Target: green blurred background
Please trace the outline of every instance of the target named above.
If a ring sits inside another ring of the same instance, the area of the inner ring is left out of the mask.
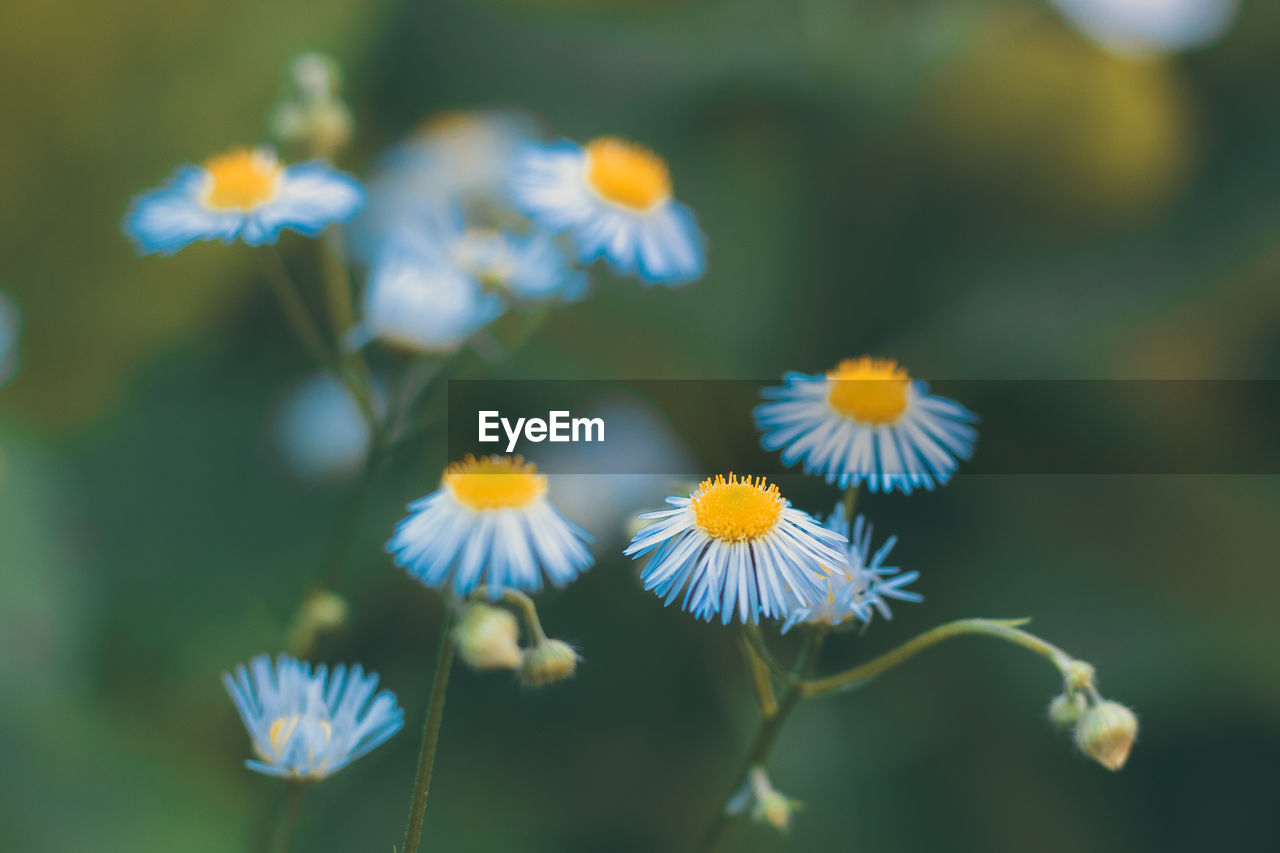
[[[712,251],[706,280],[676,292],[605,280],[586,302],[561,311],[498,374],[506,377],[768,378],[866,352],[896,357],[917,375],[945,378],[1280,378],[1280,108],[1280,5],[1246,1],[1238,24],[1212,47],[1177,57],[1120,58],[1086,39],[1041,0],[499,0],[121,3],[11,0],[1,8],[0,283],[24,308],[21,374],[0,392],[0,845],[14,851],[244,851],[275,803],[276,785],[242,768],[249,744],[217,677],[237,661],[282,647],[300,590],[315,576],[343,490],[302,486],[283,473],[265,436],[279,395],[308,371],[246,249],[202,244],[169,259],[136,259],[117,228],[128,198],[181,163],[262,138],[289,59],[306,48],[328,51],[343,63],[359,136],[342,165],[363,172],[378,152],[438,109],[520,105],[571,138],[615,133],[647,142],[669,159],[679,196],[698,211]],[[866,497],[879,531],[900,533],[897,563],[921,571],[926,602],[830,646],[828,667],[856,660],[950,617],[1033,615],[1037,631],[1099,667],[1103,692],[1138,709],[1144,728],[1128,768],[1114,775],[1083,759],[1042,717],[1059,683],[1043,662],[1004,645],[969,639],[935,651],[858,692],[802,706],[770,763],[774,784],[807,804],[788,839],[743,822],[723,850],[1275,850],[1275,768],[1280,762],[1280,648],[1275,627],[1280,486],[1275,477],[961,477],[932,495]],[[732,632],[696,622],[639,590],[619,525],[597,541],[598,565],[576,584],[538,599],[549,631],[579,645],[586,659],[575,681],[538,692],[460,669],[451,687],[426,832],[431,850],[637,851],[677,849],[705,827],[757,724]],[[435,486],[441,434],[401,454],[380,484],[340,591],[352,602],[351,625],[321,643],[319,659],[360,661],[380,673],[408,710],[406,732],[307,795],[296,850],[385,851],[401,837],[440,605],[379,551],[404,502]],[[820,511],[832,497],[813,483],[792,499]],[[283,249],[305,270],[308,245],[286,238]]]

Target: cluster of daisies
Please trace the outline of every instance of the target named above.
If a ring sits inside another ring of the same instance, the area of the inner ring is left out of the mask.
[[[380,159],[364,183],[321,159],[286,165],[271,148],[239,148],[178,169],[162,187],[138,195],[126,216],[123,228],[140,253],[170,254],[200,240],[241,241],[251,246],[275,243],[286,228],[313,237],[331,225],[342,224],[347,256],[364,271],[360,320],[343,337],[350,352],[375,341],[425,354],[453,351],[510,308],[579,300],[588,289],[586,267],[597,260],[646,284],[681,285],[702,276],[705,266],[704,240],[691,210],[675,199],[667,163],[647,148],[612,136],[582,144],[542,141],[534,122],[515,112],[455,113],[435,118]]]
[[[460,348],[506,311],[580,300],[587,292],[589,268],[596,262],[648,285],[680,286],[703,275],[706,245],[691,210],[675,199],[668,165],[651,149],[613,136],[582,144],[544,139],[534,121],[513,111],[452,113],[430,121],[379,160],[364,181],[334,167],[330,159],[349,142],[353,119],[338,93],[338,68],[322,56],[307,55],[293,66],[294,93],[271,116],[276,138],[313,155],[303,162],[286,163],[268,146],[235,148],[177,169],[162,185],[135,196],[121,226],[139,254],[171,255],[201,240],[269,247],[289,230],[314,239],[327,232],[341,257],[361,273],[358,317],[333,340],[334,351],[353,353],[374,343],[431,356]],[[592,563],[586,535],[545,500],[546,478],[519,459],[467,459],[446,470],[439,491],[415,503],[388,548],[426,584],[446,590],[460,603],[483,585],[490,598],[540,588],[544,575],[557,586],[569,582]],[[401,729],[404,714],[389,691],[376,692],[377,677],[357,667],[328,669],[285,656],[256,658],[224,679],[254,745],[251,769],[300,781],[324,779]],[[516,639],[508,613],[471,604],[458,642],[465,658],[521,668],[525,681],[539,685],[571,673],[578,657],[566,644],[545,638],[535,620],[535,646],[511,653],[477,638]],[[344,429],[317,438],[314,418],[284,419],[301,466],[316,469],[350,468],[368,447],[373,423],[353,412]],[[347,402],[356,389],[328,374],[305,394],[306,409]],[[307,599],[307,618],[324,620],[333,600]],[[8,318],[7,303],[0,301],[0,321]]]

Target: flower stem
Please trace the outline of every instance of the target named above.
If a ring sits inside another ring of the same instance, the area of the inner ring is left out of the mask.
[[[419,845],[439,734],[446,692],[453,657],[452,610],[446,605],[443,615],[439,653],[432,685],[413,792],[405,842],[401,853],[417,853]]]
[[[733,786],[721,805],[711,826],[705,835],[698,849],[707,853],[714,849],[728,823],[727,804],[751,769],[764,764],[772,750],[783,725],[798,702],[804,696],[803,679],[815,664],[826,635],[825,630],[819,628],[805,633],[804,642],[783,694],[779,700],[774,714],[763,716],[754,741],[734,778]]]
[[[843,500],[845,517],[849,525],[850,537],[852,534],[855,510],[859,493],[859,484],[851,484],[846,490]]]
[[[289,783],[285,808],[285,814],[283,827],[278,848],[279,853],[289,853],[296,827],[304,785],[297,783]]]
[[[265,274],[274,291],[288,322],[309,357],[322,366],[335,368],[335,360],[299,290],[290,276],[278,251],[273,247],[266,247],[255,253],[261,260]]]
[[[803,682],[801,689],[804,697],[819,696],[864,682],[892,668],[936,644],[955,637],[971,634],[990,636],[1008,641],[1048,658],[1065,675],[1073,658],[1061,649],[1017,627],[1027,623],[1029,619],[1009,620],[997,620],[976,618],[958,620],[938,626],[910,640],[898,647],[876,658],[832,676]]]

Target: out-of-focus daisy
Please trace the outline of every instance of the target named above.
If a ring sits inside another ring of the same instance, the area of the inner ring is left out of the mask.
[[[196,241],[217,239],[229,243],[239,239],[251,246],[274,243],[283,229],[289,228],[314,237],[332,223],[348,220],[363,203],[363,192],[358,181],[319,160],[284,167],[270,148],[244,148],[210,158],[200,165],[180,166],[163,186],[136,195],[122,226],[140,254],[175,252]]]
[[[554,232],[569,232],[583,261],[604,258],[621,273],[638,276],[643,282],[673,285],[685,283],[702,275],[705,265],[702,235],[691,210],[672,197],[672,184],[666,163],[651,150],[617,138],[604,136],[583,146],[567,141],[547,146],[529,146],[516,161],[510,185],[513,201],[538,224]]]
[[[271,116],[272,134],[281,142],[300,145],[314,156],[332,156],[347,145],[352,134],[354,122],[351,112],[340,96],[342,78],[341,69],[332,58],[321,53],[309,52],[297,56],[290,65],[290,93],[274,109]]]
[[[756,624],[760,617],[782,618],[798,607],[813,605],[826,594],[825,579],[830,572],[843,572],[847,564],[844,536],[828,529],[807,514],[791,507],[775,486],[760,479],[731,476],[704,480],[691,495],[666,498],[673,509],[645,513],[639,517],[653,522],[635,535],[624,554],[637,558],[651,554],[642,574],[643,587],[658,594],[668,606],[684,591],[682,607],[696,617],[709,621],[718,613],[724,625],[735,619]]]
[[[899,568],[882,565],[897,542],[897,536],[890,536],[875,553],[871,553],[872,527],[860,514],[856,519],[848,548],[848,569],[843,573],[832,573],[828,576],[826,596],[816,605],[797,608],[790,613],[782,628],[783,634],[798,623],[837,626],[853,618],[869,624],[877,610],[885,619],[892,619],[892,614],[886,598],[910,602],[924,601],[922,595],[903,588],[915,581],[919,575],[917,571],[901,572]],[[842,535],[849,535],[849,525],[842,506],[838,505],[826,523],[827,528]]]
[[[498,598],[504,588],[533,592],[541,589],[544,573],[554,586],[566,585],[594,562],[587,547],[591,536],[561,514],[546,497],[547,478],[520,457],[492,456],[477,458],[469,456],[445,469],[439,489],[409,505],[410,514],[399,523],[387,549],[398,563],[426,585],[436,588],[451,586],[455,594],[463,597],[483,583],[492,598]]]
[[[523,302],[541,301],[556,298],[566,302],[582,298],[586,288],[586,274],[571,265],[564,252],[551,235],[545,232],[521,235],[489,228],[464,228],[459,222],[458,227],[441,235],[443,244],[453,264],[485,286]]]
[[[417,252],[389,251],[369,273],[363,296],[363,315],[359,323],[344,336],[344,346],[354,351],[375,339],[418,352],[434,353],[451,351],[459,347],[474,333],[498,317],[504,309],[499,295],[485,290],[480,283],[453,265]]]
[[[428,120],[418,132],[396,146],[379,160],[367,182],[369,202],[346,230],[352,257],[366,263],[374,263],[385,250],[405,247],[420,248],[422,240],[432,236],[423,229],[459,205],[470,216],[480,216],[495,222],[517,219],[506,196],[506,184],[517,149],[535,140],[534,122],[525,115],[507,109],[469,112],[448,112]]]
[[[370,427],[350,389],[331,373],[318,373],[300,382],[290,390],[277,411],[272,424],[272,436],[284,462],[292,473],[307,481],[320,482],[343,478],[355,473],[366,457],[371,441]]]
[[[1216,40],[1236,21],[1239,9],[1239,0],[1049,0],[1066,19],[1088,37],[1104,47],[1119,53],[1160,53],[1175,52],[1203,46]]]
[[[19,360],[19,346],[21,323],[21,313],[16,303],[4,293],[0,291],[0,385],[7,383],[17,371]]]
[[[378,678],[374,673],[366,674],[360,666],[336,666],[331,673],[323,664],[313,671],[310,664],[282,654],[273,664],[269,656],[261,655],[253,659],[247,667],[239,665],[222,679],[251,737],[257,758],[246,761],[246,766],[258,772],[299,781],[317,781],[331,775],[376,747],[400,730],[403,724],[403,712],[390,690],[375,694]]]
[[[960,460],[970,458],[976,438],[976,416],[958,403],[929,393],[925,382],[912,380],[895,361],[864,357],[844,361],[824,375],[786,374],[783,386],[765,389],[762,396],[773,401],[758,406],[754,412],[765,449],[782,451],[782,461],[789,466],[801,461],[805,473],[818,474],[843,488],[865,482],[872,492],[899,490],[907,494],[919,487],[930,489],[949,480]]]

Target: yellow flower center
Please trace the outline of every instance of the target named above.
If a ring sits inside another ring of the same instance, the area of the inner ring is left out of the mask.
[[[444,472],[442,483],[459,502],[474,510],[489,510],[525,507],[545,493],[547,486],[546,476],[537,474],[536,465],[525,463],[521,456],[509,457],[494,455],[477,459],[469,455],[462,461],[451,464]]]
[[[672,188],[667,165],[661,158],[648,149],[615,137],[601,137],[586,144],[587,167],[586,178],[589,185],[605,200],[637,211],[648,211],[670,197]]]
[[[691,502],[698,526],[715,538],[727,541],[738,542],[753,540],[769,532],[777,523],[784,507],[784,501],[776,485],[767,484],[764,478],[738,478],[731,473],[728,479],[718,475],[714,480],[709,478],[701,483]]]
[[[247,211],[273,199],[278,193],[284,171],[271,151],[260,149],[237,149],[230,152],[210,158],[202,164],[209,177],[203,200],[206,207],[215,210],[238,210]]]
[[[861,423],[882,424],[895,422],[907,408],[910,380],[906,371],[893,360],[874,359],[866,355],[859,359],[846,359],[826,375],[830,383],[829,404],[837,412]]]

